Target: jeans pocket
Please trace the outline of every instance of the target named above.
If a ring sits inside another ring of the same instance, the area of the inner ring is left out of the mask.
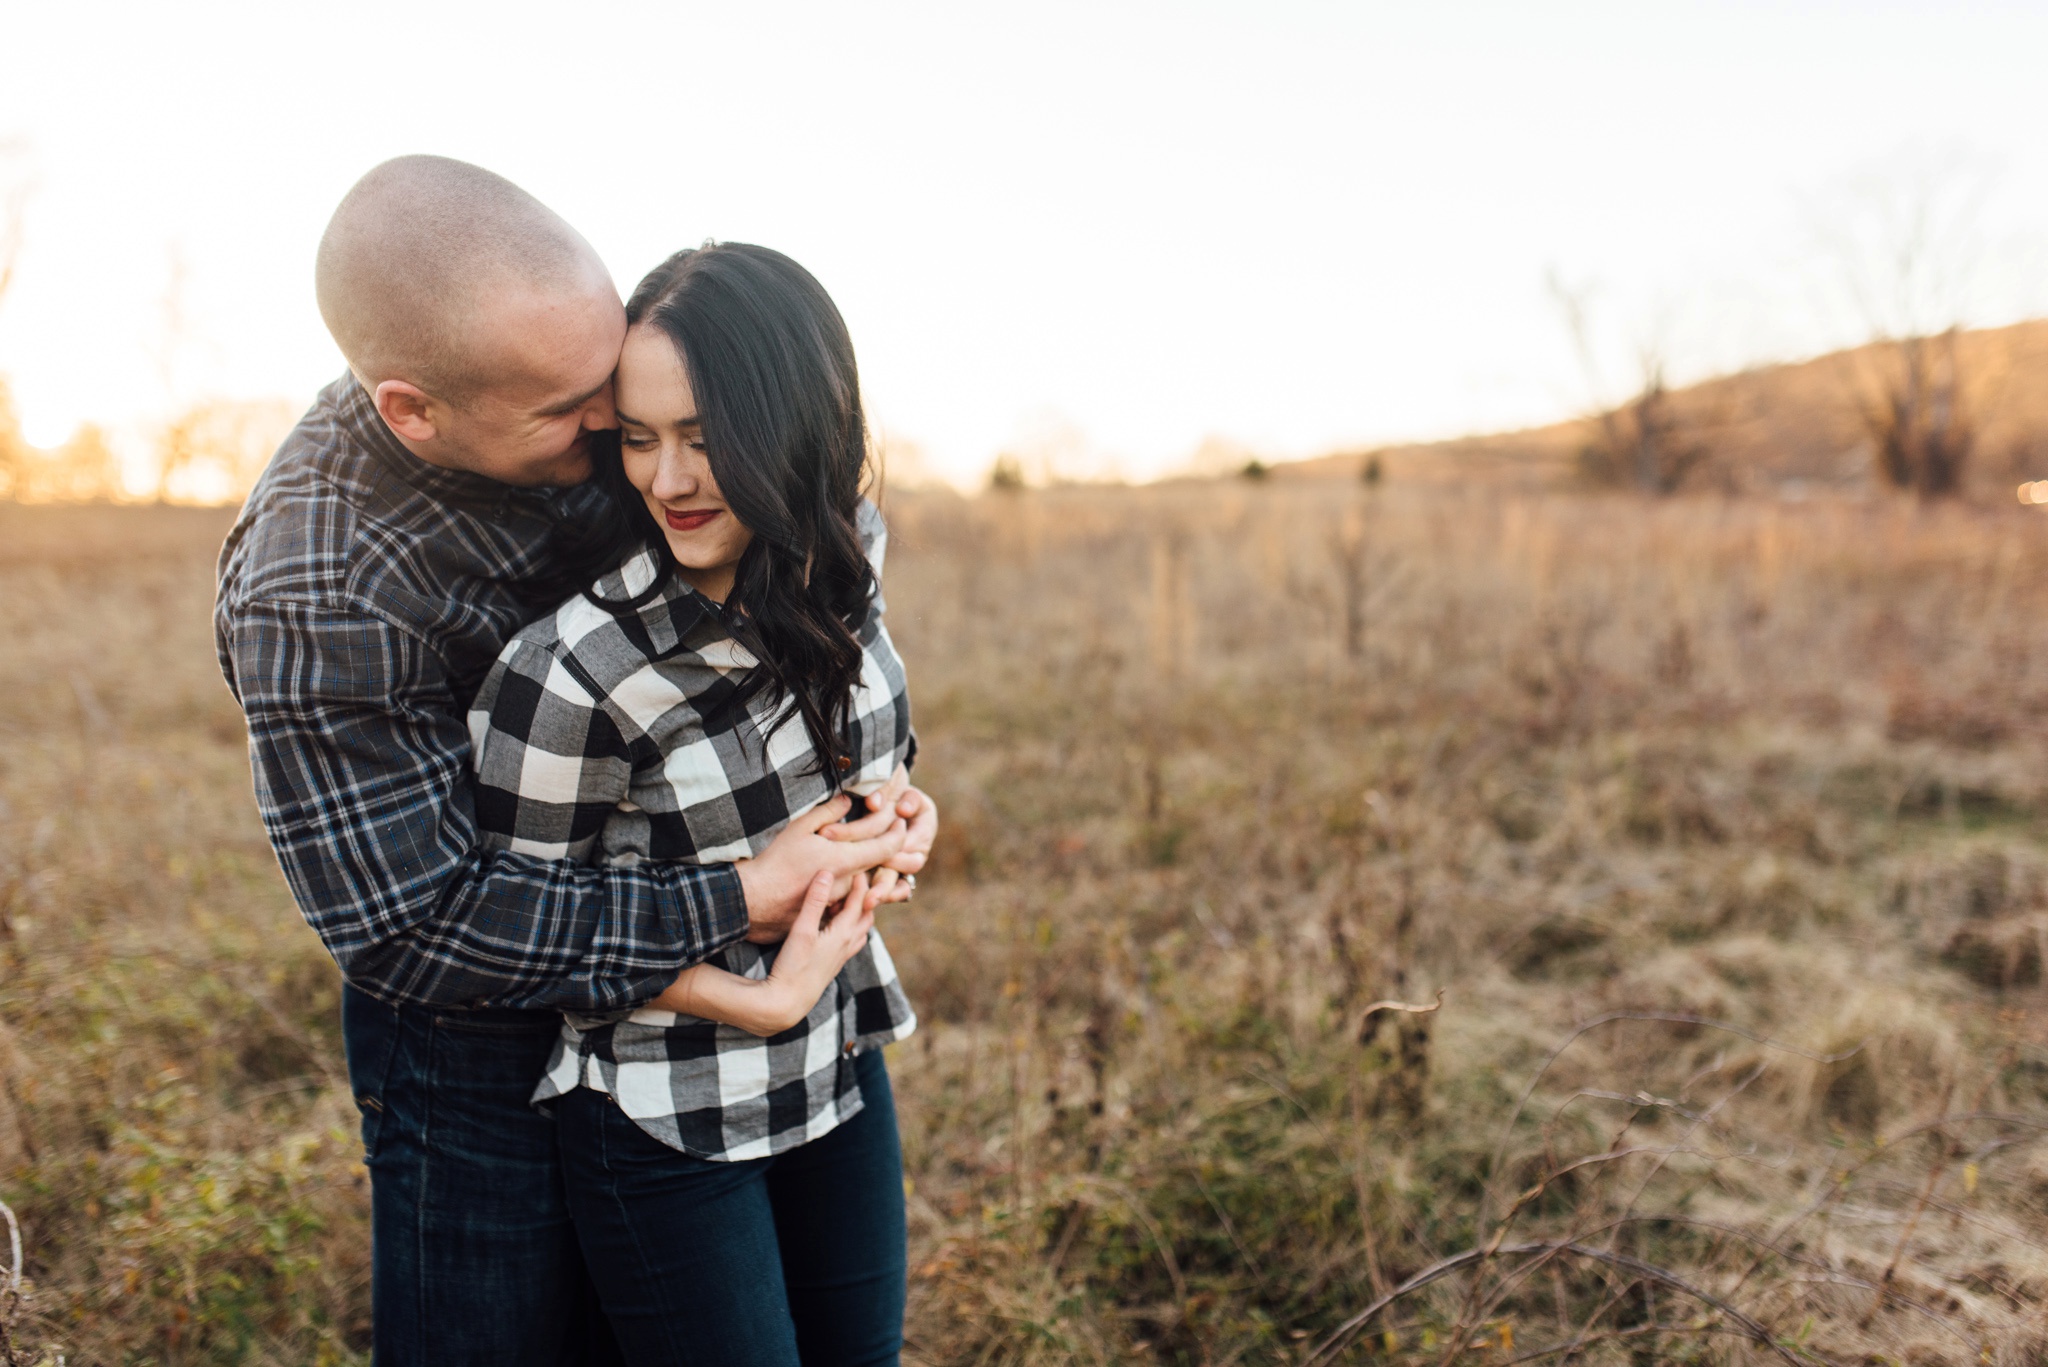
[[[384,1115],[384,1107],[379,1097],[372,1094],[358,1094],[355,1099],[361,1117],[360,1130],[363,1149],[363,1158],[366,1165],[375,1159]]]
[[[351,1091],[362,1121],[360,1126],[366,1164],[376,1157],[389,1110],[385,1097],[404,1032],[399,1011],[345,985],[343,997],[343,1031]]]

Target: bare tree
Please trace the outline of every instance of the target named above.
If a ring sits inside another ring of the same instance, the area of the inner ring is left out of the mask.
[[[202,399],[180,410],[160,427],[155,436],[157,500],[238,498],[247,492],[297,416],[289,403],[279,400]]]
[[[1980,264],[1977,224],[1990,183],[1956,157],[1935,161],[1902,152],[1891,166],[1853,181],[1830,210],[1819,216],[1822,243],[1834,266],[1835,282],[1868,340],[1855,376],[1857,405],[1875,454],[1878,475],[1887,485],[1931,499],[1959,493],[1978,439],[1958,339]]]
[[[29,467],[30,453],[25,439],[21,433],[19,419],[14,407],[11,392],[4,377],[0,377],[0,500],[21,498]]]
[[[1883,353],[1871,359],[1871,390],[1861,407],[1864,424],[1873,441],[1882,475],[1892,487],[1911,490],[1926,499],[1959,493],[1965,470],[1976,443],[1976,432],[1962,397],[1963,370],[1957,359],[1957,329],[1952,327],[1932,337],[1916,335],[1890,340]]]
[[[1635,347],[1636,379],[1631,396],[1617,404],[1609,404],[1593,344],[1589,312],[1591,285],[1569,286],[1554,268],[1547,276],[1548,288],[1564,319],[1587,384],[1597,406],[1594,436],[1580,453],[1581,471],[1596,483],[1635,489],[1645,494],[1664,495],[1675,492],[1709,453],[1709,447],[1675,409],[1667,384],[1668,328],[1656,327]]]

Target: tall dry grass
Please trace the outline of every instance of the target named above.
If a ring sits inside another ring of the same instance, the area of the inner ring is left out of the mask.
[[[77,1363],[234,1360],[347,1361],[364,1328],[363,1192],[338,1044],[336,975],[317,943],[298,921],[253,814],[241,722],[213,663],[208,624],[213,556],[231,517],[215,510],[0,507],[0,903],[0,1195],[21,1217],[32,1284],[21,1340]]]
[[[926,781],[947,813],[938,867],[889,934],[925,1025],[893,1054],[912,1180],[912,1360],[928,1362],[2033,1362],[2042,1351],[2048,1071],[2039,932],[2048,892],[2041,702],[2048,697],[2048,528],[2021,510],[1598,500],[1275,481],[895,500],[891,624],[911,664]],[[33,1284],[21,1340],[76,1362],[355,1361],[364,1338],[364,1196],[335,1036],[333,972],[288,905],[250,812],[236,714],[213,675],[204,617],[219,517],[151,511],[0,510],[0,606],[10,642],[0,703],[0,1196],[22,1214]]]

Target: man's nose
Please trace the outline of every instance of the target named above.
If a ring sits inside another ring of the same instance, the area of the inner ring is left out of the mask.
[[[581,422],[583,429],[593,431],[616,429],[618,425],[611,383],[607,383],[604,389],[589,401],[582,411]]]

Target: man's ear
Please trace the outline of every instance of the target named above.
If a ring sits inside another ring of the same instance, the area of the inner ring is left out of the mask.
[[[440,405],[417,386],[401,380],[387,380],[377,384],[372,392],[374,406],[389,427],[402,438],[421,443],[433,441],[438,435],[438,412]]]

